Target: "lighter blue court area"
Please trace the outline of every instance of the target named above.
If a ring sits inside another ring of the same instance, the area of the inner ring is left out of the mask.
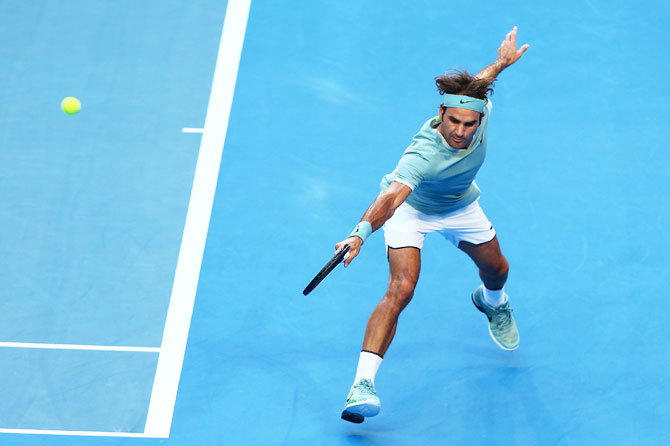
[[[567,5],[550,2],[462,3],[408,2],[252,2],[219,172],[187,342],[169,438],[142,438],[153,401],[161,348],[203,134],[181,131],[205,126],[225,14],[227,2],[142,2],[0,2],[0,81],[4,106],[0,112],[0,380],[4,385],[0,406],[0,445],[407,445],[662,444],[670,417],[670,330],[664,316],[670,247],[669,162],[666,140],[670,96],[662,84],[668,70],[666,18],[670,9],[664,2],[582,1]],[[472,305],[469,294],[480,282],[471,260],[437,235],[426,237],[420,282],[375,380],[383,410],[359,426],[339,419],[354,374],[367,319],[387,288],[388,272],[382,232],[373,234],[349,269],[339,267],[307,298],[300,292],[355,225],[421,125],[437,112],[440,101],[432,78],[453,67],[476,72],[494,61],[502,38],[516,24],[520,42],[532,45],[520,61],[501,74],[494,89],[487,160],[478,176],[482,208],[493,223],[511,268],[507,289],[522,339],[519,350],[505,353],[490,340],[484,318]],[[58,107],[64,96],[78,96],[83,110],[67,117]]]

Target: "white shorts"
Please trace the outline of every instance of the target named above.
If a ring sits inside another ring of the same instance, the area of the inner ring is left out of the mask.
[[[496,234],[491,223],[487,218],[477,200],[466,207],[450,213],[441,215],[430,215],[422,213],[406,203],[402,203],[396,210],[394,214],[383,226],[387,248],[415,247],[422,250],[425,234],[433,232],[438,232],[456,246],[462,241],[479,244],[492,240]]]

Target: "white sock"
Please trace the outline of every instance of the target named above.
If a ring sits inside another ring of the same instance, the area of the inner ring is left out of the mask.
[[[505,303],[506,299],[503,289],[497,290],[489,290],[485,285],[483,294],[485,300],[487,304],[493,307],[497,307]]]
[[[377,354],[366,351],[361,351],[359,358],[354,385],[358,383],[362,379],[370,379],[374,385],[375,376],[381,363],[383,358]]]

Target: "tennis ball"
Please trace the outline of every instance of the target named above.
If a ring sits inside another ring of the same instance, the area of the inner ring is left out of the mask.
[[[77,98],[73,97],[67,97],[62,100],[61,105],[62,110],[67,114],[71,115],[75,114],[80,110],[81,106],[80,102]]]

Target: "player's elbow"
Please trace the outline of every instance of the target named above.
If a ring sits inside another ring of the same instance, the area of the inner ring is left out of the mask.
[[[390,207],[394,210],[402,204],[407,198],[411,192],[411,189],[407,186],[400,183],[395,182],[390,186],[382,193],[385,194],[385,200]]]

